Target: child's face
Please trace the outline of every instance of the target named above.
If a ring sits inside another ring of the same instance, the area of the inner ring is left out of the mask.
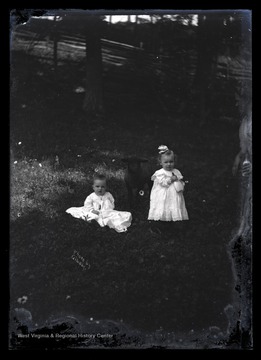
[[[165,155],[163,154],[161,158],[161,162],[160,162],[164,170],[168,171],[172,171],[174,168],[174,155]]]
[[[98,179],[94,181],[93,185],[93,189],[96,195],[101,196],[103,196],[105,194],[106,190],[106,180],[100,180]]]

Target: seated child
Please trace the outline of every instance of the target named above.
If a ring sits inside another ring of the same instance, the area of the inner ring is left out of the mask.
[[[83,207],[72,207],[66,210],[66,213],[71,214],[73,217],[82,219],[89,222],[89,221],[96,220],[101,227],[108,226],[118,232],[125,232],[130,225],[132,220],[132,216],[130,212],[114,210],[114,199],[110,192],[106,192],[106,177],[101,174],[94,174],[93,181],[93,188],[94,192],[92,193],[85,199]]]

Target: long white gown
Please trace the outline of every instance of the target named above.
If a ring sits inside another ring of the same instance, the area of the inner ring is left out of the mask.
[[[167,171],[163,169],[158,170],[152,175],[151,179],[154,183],[151,191],[150,200],[150,207],[148,216],[148,220],[174,221],[185,220],[189,219],[187,211],[183,194],[184,186],[183,177],[178,169],[174,169],[171,171]],[[177,176],[178,180],[179,181],[171,182],[171,177],[173,174]]]
[[[96,220],[101,227],[108,226],[118,232],[122,232],[127,231],[127,228],[131,225],[132,217],[132,213],[125,211],[120,211],[114,210],[114,199],[111,193],[107,192],[102,196],[96,195],[94,191],[86,198],[84,202],[84,206],[80,207],[72,207],[66,210],[66,213],[71,214],[73,217],[82,219],[86,221]],[[93,210],[99,211],[99,215],[92,213]]]

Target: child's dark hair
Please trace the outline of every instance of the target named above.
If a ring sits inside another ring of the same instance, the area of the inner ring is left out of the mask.
[[[173,155],[174,157],[174,151],[169,149],[169,150],[166,151],[166,152],[159,154],[161,158],[162,155],[167,155],[168,156]]]
[[[98,180],[105,180],[106,182],[106,176],[104,174],[98,173],[94,173],[93,177],[93,181]]]

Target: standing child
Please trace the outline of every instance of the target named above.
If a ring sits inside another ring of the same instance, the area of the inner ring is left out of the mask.
[[[159,158],[162,168],[154,173],[151,178],[154,183],[151,191],[150,200],[150,206],[148,220],[172,221],[189,220],[188,215],[183,194],[185,183],[182,181],[183,177],[179,170],[175,168],[174,157],[174,152],[164,145],[158,147],[159,153]]]
[[[130,225],[132,220],[132,216],[130,212],[114,210],[114,199],[110,192],[106,192],[106,177],[101,174],[95,174],[93,178],[93,188],[94,192],[92,193],[85,199],[83,207],[72,207],[66,210],[66,212],[74,217],[89,221],[96,220],[101,227],[108,226],[118,232],[125,232]]]

